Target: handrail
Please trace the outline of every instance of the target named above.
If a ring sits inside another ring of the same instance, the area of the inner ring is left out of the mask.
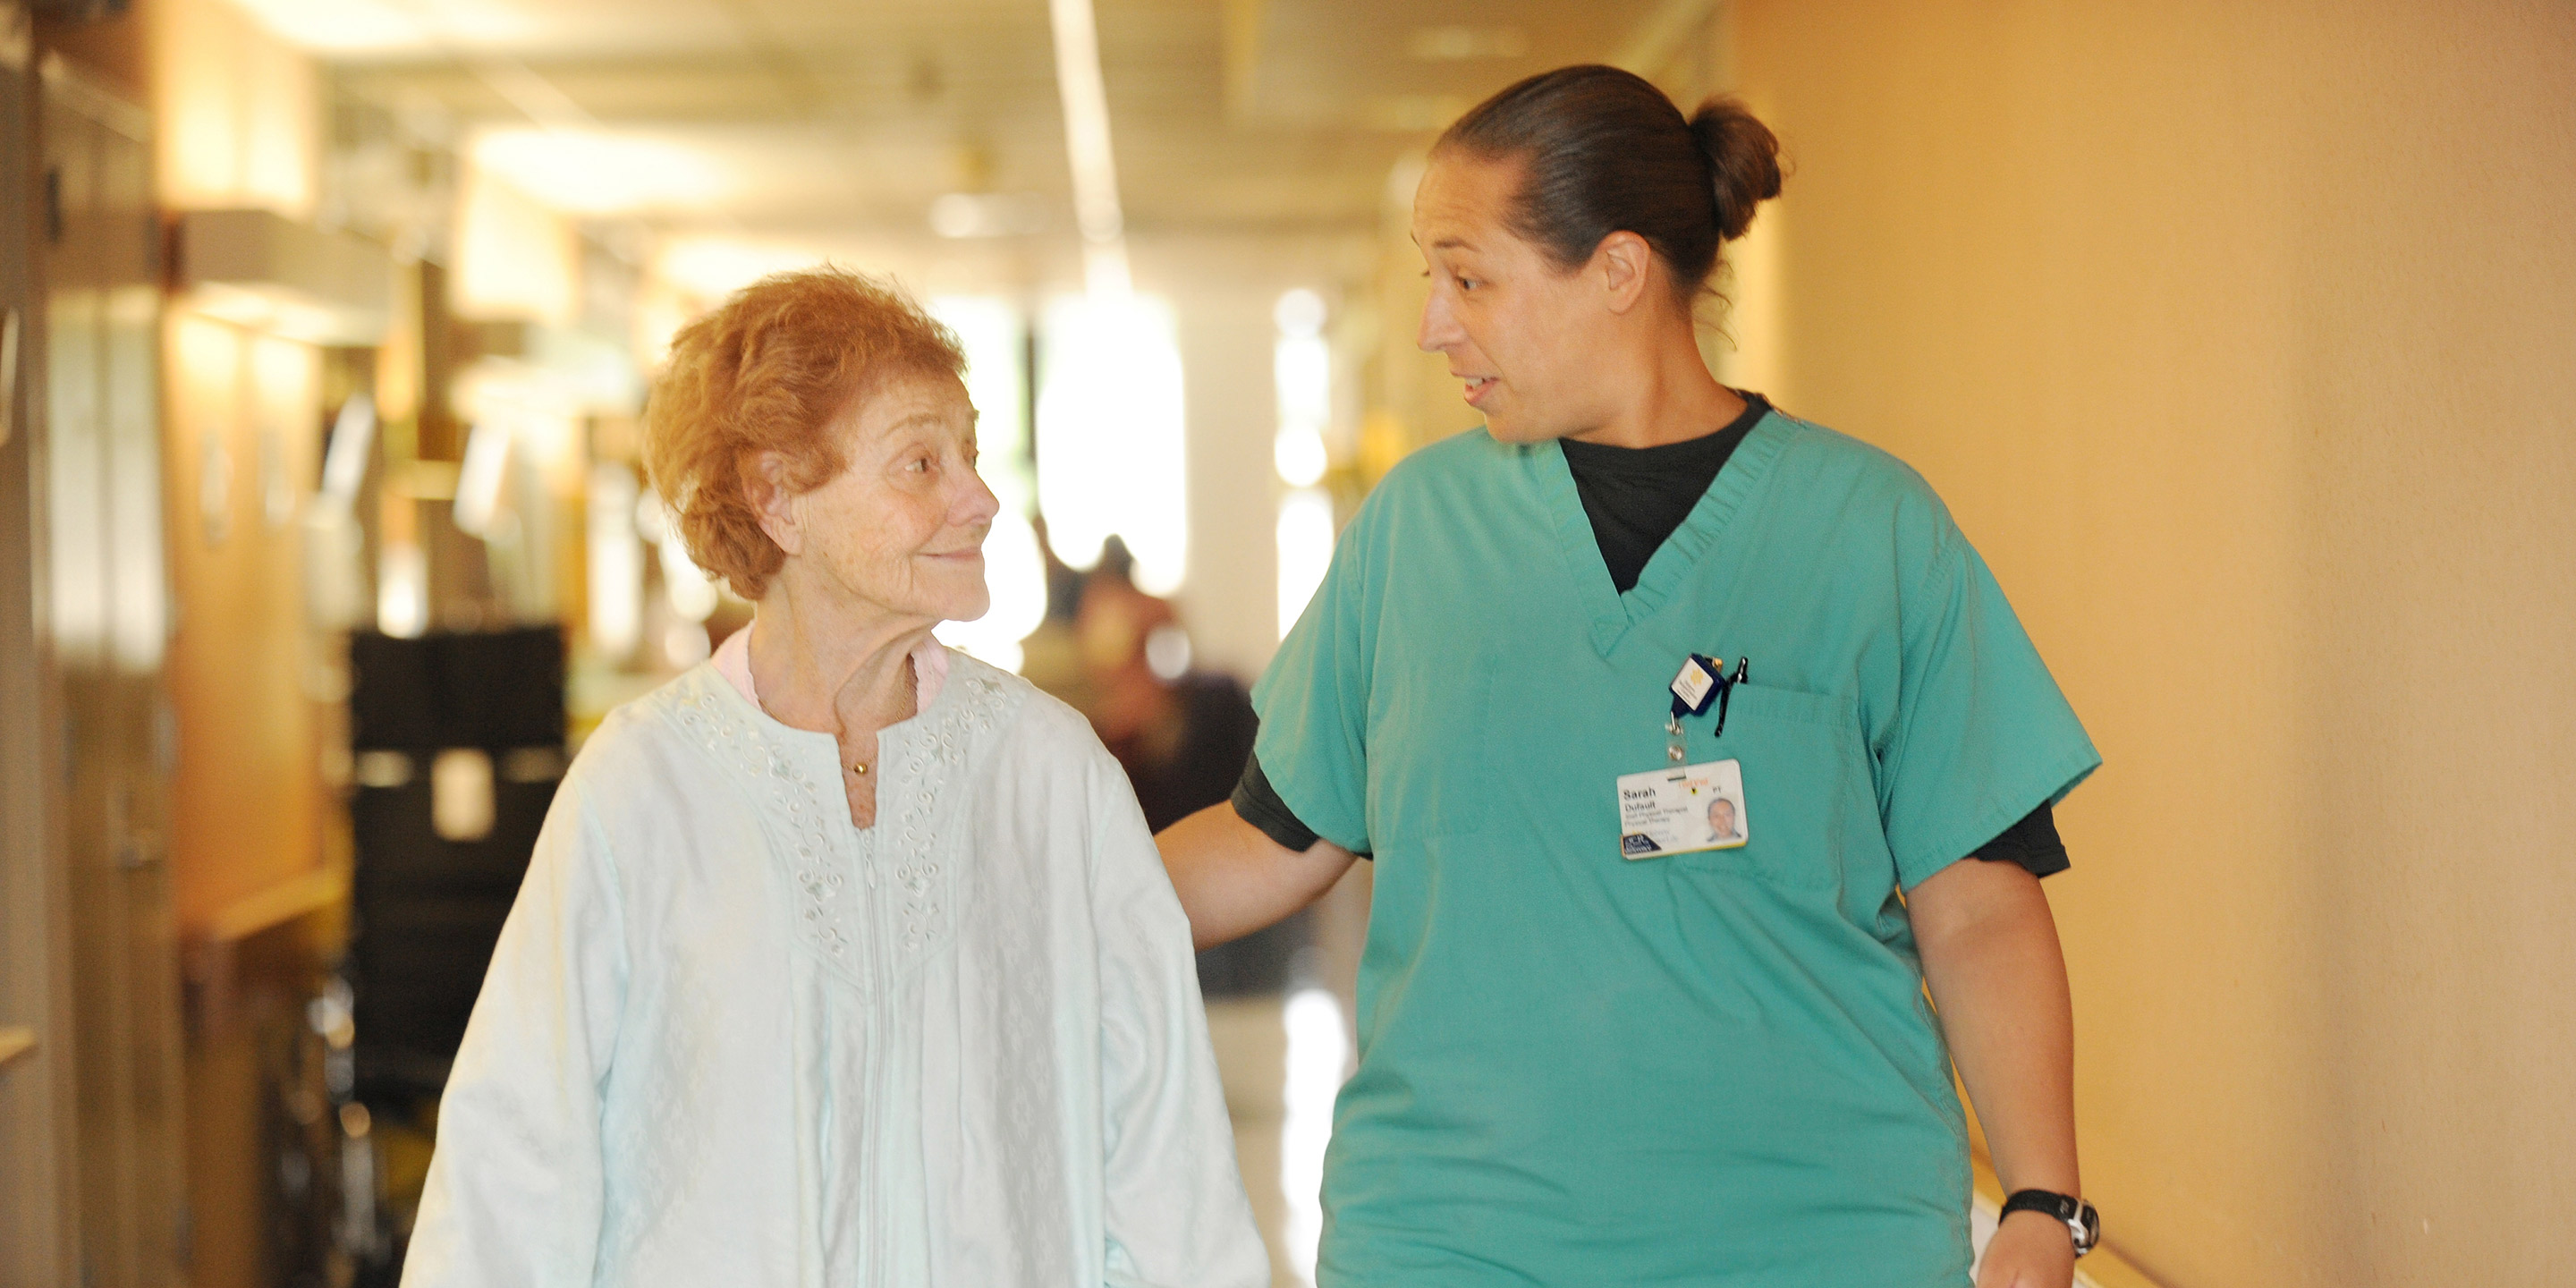
[[[349,882],[348,874],[328,865],[290,878],[221,906],[203,925],[198,938],[206,944],[233,945],[274,927],[335,905],[347,897]]]
[[[26,1027],[0,1027],[0,1069],[4,1069],[17,1060],[33,1052],[38,1043],[34,1029]]]
[[[222,905],[209,916],[186,928],[187,959],[186,970],[188,1022],[192,1033],[203,1035],[228,1033],[237,1022],[236,955],[241,945],[258,935],[337,906],[347,899],[351,877],[345,866],[333,864],[309,870]]]

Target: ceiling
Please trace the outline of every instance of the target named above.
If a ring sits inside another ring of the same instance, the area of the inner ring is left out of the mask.
[[[927,230],[933,203],[946,193],[996,194],[987,219],[951,222],[951,229],[1045,238],[1072,236],[1069,179],[1047,0],[236,0],[326,62],[344,98],[496,158],[495,169],[519,165],[542,198],[668,230],[707,228],[774,233]],[[1616,60],[1633,66],[1715,9],[1703,0],[1095,0],[1121,198],[1130,231],[1317,231],[1369,227],[1376,219],[1390,166],[1468,104],[1519,76],[1568,62]],[[568,138],[625,150],[619,175],[598,174],[546,150]]]

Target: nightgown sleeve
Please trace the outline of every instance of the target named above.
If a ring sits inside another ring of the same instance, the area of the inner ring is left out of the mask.
[[[1271,1270],[1236,1166],[1232,1131],[1198,988],[1189,927],[1125,777],[1107,753],[1094,747],[1091,774],[1092,905],[1100,959],[1106,1284],[1113,1288],[1267,1288]]]
[[[593,1282],[603,1207],[601,1090],[614,1050],[626,978],[620,903],[612,858],[575,778],[558,790],[499,941],[440,1104],[436,1146],[405,1267],[403,1288],[509,1284],[543,1288],[587,1288]]]

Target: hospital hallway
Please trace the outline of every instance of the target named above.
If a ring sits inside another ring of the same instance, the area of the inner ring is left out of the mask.
[[[2043,884],[2071,986],[2081,1187],[2104,1229],[2075,1282],[2093,1288],[2373,1288],[2576,1285],[2559,1233],[2576,1206],[2576,284],[2576,5],[2563,0],[935,0],[0,0],[0,1288],[348,1288],[399,1282],[458,1045],[560,784],[614,711],[709,669],[753,605],[693,557],[684,494],[657,491],[646,418],[685,327],[766,276],[829,264],[893,284],[954,336],[993,517],[982,550],[990,611],[936,630],[948,650],[1024,677],[1086,718],[1155,830],[1248,793],[1257,685],[1325,581],[1380,565],[1349,525],[1398,463],[1480,426],[1448,356],[1420,347],[1436,284],[1414,239],[1414,196],[1440,132],[1505,85],[1571,63],[1625,68],[1683,108],[1729,94],[1778,135],[1785,178],[1696,305],[1701,354],[1721,384],[1895,456],[1939,494],[2101,754],[2101,769],[2053,807],[2071,867]],[[1238,1163],[1280,1288],[1315,1288],[1337,1094],[1369,1048],[1361,976],[1424,988],[1370,931],[1373,879],[1415,912],[1428,895],[1389,850],[1271,929],[1198,954],[1195,967]],[[1477,674],[1497,711],[1564,704],[1499,670],[1490,640],[1422,669]],[[1432,709],[1404,672],[1362,699],[1446,727],[1471,758],[1487,713]],[[2005,1195],[1971,1113],[1972,1236],[1982,1249]],[[1914,942],[1890,887],[1879,937],[1909,964]],[[1563,960],[1553,922],[1532,920],[1530,963]],[[1152,946],[1185,979],[1179,920]],[[1530,980],[1480,982],[1505,1015]]]

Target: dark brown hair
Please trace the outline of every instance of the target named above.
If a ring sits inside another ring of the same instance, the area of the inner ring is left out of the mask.
[[[1718,264],[1720,245],[1744,235],[1760,202],[1778,195],[1783,177],[1773,133],[1733,98],[1710,98],[1688,120],[1662,91],[1634,74],[1604,65],[1562,67],[1515,83],[1469,111],[1443,134],[1433,153],[1457,149],[1488,160],[1521,162],[1525,175],[1508,225],[1568,270],[1588,261],[1604,237],[1621,230],[1638,234],[1665,262],[1685,303],[1702,289]]]
[[[845,464],[830,425],[846,408],[890,377],[907,374],[961,377],[966,363],[956,337],[891,283],[827,266],[767,276],[680,330],[645,411],[643,448],[649,477],[673,513],[690,558],[748,599],[760,599],[785,557],[764,531],[743,485],[755,456],[774,451],[788,460],[790,487],[808,491],[829,481]]]

